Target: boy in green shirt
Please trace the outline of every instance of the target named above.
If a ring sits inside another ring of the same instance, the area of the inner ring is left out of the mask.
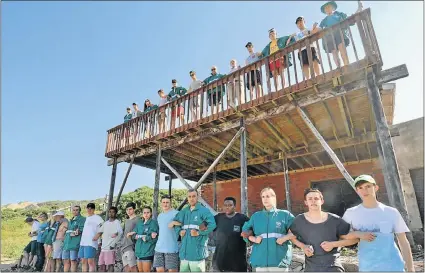
[[[209,106],[213,108],[211,110],[211,114],[214,114],[217,103],[220,104],[223,96],[224,96],[225,92],[225,85],[223,84],[216,87],[207,90],[207,98]],[[210,76],[203,81],[203,85],[206,85],[222,78],[227,75],[220,74],[217,72],[217,68],[216,66],[212,66],[211,71],[211,76]],[[219,105],[219,109],[218,111],[219,113],[222,109],[221,105]]]

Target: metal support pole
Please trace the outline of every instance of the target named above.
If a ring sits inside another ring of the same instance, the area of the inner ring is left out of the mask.
[[[135,155],[133,155],[133,157],[128,168],[122,184],[116,200],[115,206],[118,207],[118,206],[122,193],[127,181],[129,175],[135,158]]]
[[[217,194],[217,189],[216,172],[216,168],[214,168],[213,175],[213,206],[214,210],[218,211]]]
[[[289,177],[288,171],[287,158],[285,154],[283,161],[284,178],[285,182],[286,201],[287,205],[287,210],[291,212],[292,211],[291,204],[290,192]]]
[[[105,219],[107,220],[108,218],[108,212],[110,207],[112,206],[113,198],[115,184],[117,167],[117,160],[118,159],[114,158],[114,162],[113,164],[111,177],[109,193],[108,197],[108,201],[107,206]]]
[[[161,170],[160,172],[161,164],[161,148],[159,144],[157,150],[156,165],[155,180],[153,198],[153,219],[157,219],[158,213],[158,206],[159,192],[160,176]]]
[[[170,198],[172,195],[172,179],[173,179],[171,175],[168,176],[169,184],[169,191],[168,191]]]
[[[248,193],[247,172],[247,168],[246,139],[247,133],[245,127],[245,120],[243,116],[240,120],[240,124],[242,131],[240,139],[240,150],[241,172],[241,186],[240,184],[241,192],[241,213],[247,215],[248,215]]]

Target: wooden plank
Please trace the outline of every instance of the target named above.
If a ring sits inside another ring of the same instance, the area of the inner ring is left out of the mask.
[[[217,175],[216,168],[214,168],[213,175],[213,208],[217,211],[218,211],[217,194]]]
[[[132,167],[135,158],[134,154],[130,163],[125,176],[119,192],[116,200],[115,207],[118,207],[119,202],[124,188],[126,184],[128,177],[131,171]]]
[[[161,147],[159,144],[157,147],[156,165],[155,180],[153,196],[153,219],[157,219],[158,215],[158,209],[159,189],[160,179],[161,169],[160,171],[161,165]]]
[[[173,176],[169,175],[168,177],[169,183],[169,192],[168,190],[169,194],[168,192],[169,197],[172,197],[172,184]]]
[[[334,88],[329,90],[322,90],[320,93],[312,94],[297,99],[297,102],[300,107],[304,107],[322,101],[344,95],[349,92],[361,89],[366,88],[367,84],[365,80],[358,80]],[[238,120],[233,120],[218,125],[214,127],[205,129],[196,133],[163,142],[162,149],[168,149],[186,143],[201,140],[225,131],[238,128],[240,125]],[[276,108],[269,109],[255,115],[251,114],[247,114],[245,118],[245,124],[248,125],[255,123],[261,120],[268,119],[288,113],[296,108],[291,102],[286,102]],[[397,79],[404,77],[408,74],[405,64],[397,67],[382,71],[378,85]],[[142,149],[135,155],[138,157],[155,153],[156,149],[154,146]],[[131,160],[131,155],[124,155],[117,158],[117,163]],[[113,159],[109,159],[107,165],[109,166],[113,164]],[[110,156],[111,152],[107,155]]]
[[[241,191],[241,213],[247,215],[248,215],[248,191],[247,170],[246,145],[246,136],[247,134],[245,128],[245,122],[244,118],[240,118],[240,124],[242,131],[240,138],[241,138],[240,143],[240,150],[241,172],[241,183],[240,187]]]
[[[115,186],[116,175],[117,169],[117,160],[115,157],[112,169],[110,185],[109,193],[108,198],[108,202],[105,219],[106,219],[107,221],[109,213],[108,215],[109,208],[112,206],[114,190]]]
[[[269,121],[265,120],[262,120],[263,123],[271,134],[284,146],[286,150],[291,150],[291,146],[286,142],[275,128],[271,125]],[[266,135],[268,135],[267,133]]]
[[[285,185],[286,198],[287,208],[288,211],[292,212],[291,200],[290,193],[290,182],[288,172],[288,168],[286,155],[283,160],[284,177]]]
[[[347,133],[347,136],[352,136],[351,130],[349,125],[348,122],[348,118],[343,104],[342,97],[337,97],[337,101],[340,112],[346,133]]]

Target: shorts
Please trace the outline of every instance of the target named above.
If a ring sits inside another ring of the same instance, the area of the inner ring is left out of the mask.
[[[79,252],[78,253],[78,257],[81,259],[94,259],[96,256],[96,252],[97,252],[96,248],[95,248],[91,246],[80,246]]]
[[[305,65],[309,65],[308,54],[307,49],[305,49],[301,51],[301,57],[300,58],[300,53],[298,53],[298,58],[301,62],[301,58],[302,56],[302,64]],[[320,65],[320,61],[317,56],[316,49],[313,47],[311,47],[313,61],[317,61]]]
[[[147,257],[137,258],[137,262],[153,262],[154,258],[154,256],[145,256]]]
[[[154,268],[158,268],[161,267],[166,269],[167,270],[173,269],[178,270],[179,266],[179,257],[178,253],[165,253],[157,252],[155,251],[153,266]]]
[[[63,250],[62,253],[62,260],[66,260],[70,259],[72,261],[76,261],[78,258],[78,251],[76,250]]]
[[[281,61],[282,57],[280,58],[279,58],[273,62],[273,61],[269,63],[269,73],[270,71],[269,77],[272,78],[273,76],[272,72],[277,69],[281,68],[282,64]],[[292,66],[291,60],[291,56],[290,55],[286,55],[284,56],[283,57],[283,68],[287,68],[288,66]],[[288,58],[288,62],[287,60],[287,56],[289,56]]]
[[[128,250],[130,251],[125,251],[123,255],[122,256],[122,262],[124,267],[127,266],[132,267],[136,266],[136,259],[135,254],[133,250]]]
[[[206,261],[204,260],[198,261],[194,261],[182,260],[180,264],[180,272],[206,272]]]
[[[178,106],[178,107],[174,107],[172,108],[171,115],[172,117],[176,117],[176,113],[178,115],[184,115],[184,107],[182,106]],[[177,112],[176,109],[176,108],[177,108]]]
[[[218,103],[220,103],[222,98],[222,93],[220,92],[216,93],[215,91],[212,95],[212,105],[211,102],[211,95],[212,94],[208,95],[208,102],[209,106],[214,105],[216,105],[218,101]]]
[[[345,47],[346,47],[350,45],[350,39],[349,39],[347,34],[346,31],[343,31],[342,34],[344,41],[342,41],[340,32],[338,30],[333,32],[334,39],[335,43],[335,45],[338,49],[338,45],[343,43],[341,42],[344,42]],[[329,35],[324,36],[322,40],[322,44],[324,49],[326,53],[330,53],[335,49],[332,37],[332,34],[327,34]]]
[[[61,259],[62,257],[62,253],[64,242],[62,240],[58,240],[54,242],[53,243],[53,253],[52,255],[53,259]]]
[[[27,246],[24,249],[24,251],[33,255],[36,255],[37,253],[37,241],[35,240],[30,242],[29,242]]]
[[[114,265],[115,263],[115,250],[101,250],[101,251],[99,256],[98,265]]]
[[[261,85],[261,74],[259,70],[251,70],[250,73],[246,73],[247,78],[246,85],[246,86],[249,91],[251,84],[254,88],[257,84],[260,85]],[[255,75],[257,79],[255,82]]]
[[[270,267],[256,267],[255,270],[257,272],[288,272],[289,270],[289,268]]]

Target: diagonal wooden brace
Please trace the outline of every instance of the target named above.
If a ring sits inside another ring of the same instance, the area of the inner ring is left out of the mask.
[[[194,189],[170,164],[163,158],[161,157],[162,162],[166,165],[175,176],[189,189]],[[199,202],[203,204],[206,208],[208,208],[213,215],[219,214],[200,196],[198,198]]]

